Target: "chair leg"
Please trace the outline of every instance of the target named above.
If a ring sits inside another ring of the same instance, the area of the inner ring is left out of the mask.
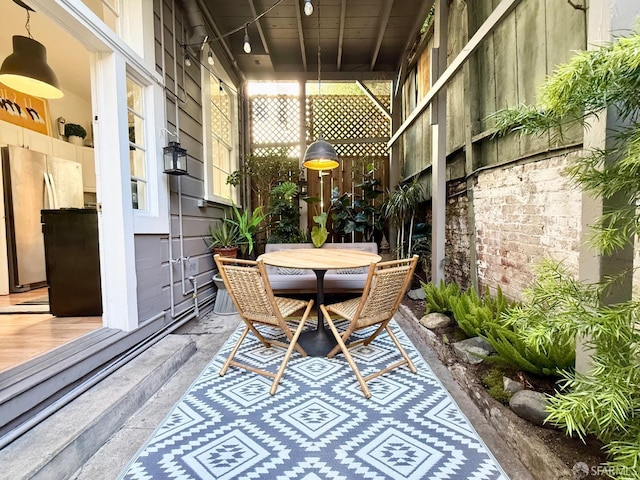
[[[271,347],[271,343],[267,341],[265,337],[259,332],[253,324],[248,324],[248,327],[254,334],[258,339],[266,348],[270,348]]]
[[[305,322],[301,320],[295,333],[289,344],[289,347],[283,358],[275,378],[274,378],[269,391],[270,395],[275,395],[277,389],[285,369],[290,358],[294,348],[295,348],[305,323]],[[311,306],[307,307],[307,312],[311,311]],[[308,353],[303,351],[305,357]]]
[[[246,337],[251,327],[246,326],[240,338],[236,344],[233,349],[219,373],[220,376],[225,376],[226,372],[231,364],[241,344]]]
[[[384,328],[400,352],[402,356],[406,361],[408,367],[412,373],[416,373],[417,370],[413,363],[395,335],[391,330],[388,325]]]
[[[342,339],[342,337],[335,326],[330,316],[322,304],[321,309],[322,309],[324,316],[327,321],[332,332],[337,341],[340,348],[345,356],[346,359],[356,376],[363,392],[364,396],[368,399],[371,397],[371,393],[355,362],[349,352],[347,347]]]

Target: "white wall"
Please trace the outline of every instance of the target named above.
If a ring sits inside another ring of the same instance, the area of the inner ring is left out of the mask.
[[[52,136],[56,138],[61,138],[57,130],[56,122],[59,117],[63,117],[67,123],[73,123],[82,125],[86,130],[88,134],[85,140],[85,144],[93,145],[93,138],[91,128],[92,111],[90,98],[82,98],[68,91],[63,88],[64,96],[62,99],[49,101]]]

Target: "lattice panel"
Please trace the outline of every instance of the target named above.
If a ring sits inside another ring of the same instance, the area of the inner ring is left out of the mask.
[[[338,144],[332,143],[339,157],[379,157],[388,155],[388,152],[386,143],[372,143],[350,144]]]
[[[307,136],[307,141],[312,141],[319,136],[330,139],[352,139],[385,138],[390,137],[391,121],[379,111],[369,98],[363,95],[349,96],[326,95],[324,96],[312,96],[307,98],[306,116],[308,129]],[[387,98],[385,106],[388,110],[390,104]]]
[[[254,148],[251,154],[260,157],[266,157],[270,156],[283,157],[294,159],[300,158],[301,154],[299,146],[294,146],[286,147],[281,147]]]
[[[254,145],[265,144],[271,145],[278,144],[287,144],[299,142],[300,129],[299,128],[299,117],[300,102],[298,97],[292,96],[281,95],[279,96],[256,96],[251,98],[251,129],[252,135],[251,142]]]

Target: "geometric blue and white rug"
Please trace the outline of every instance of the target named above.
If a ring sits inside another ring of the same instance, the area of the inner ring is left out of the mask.
[[[373,396],[365,400],[354,374],[341,353],[333,359],[301,356],[294,352],[275,395],[269,395],[271,380],[243,369],[231,366],[224,377],[218,376],[222,363],[237,340],[244,325],[238,328],[119,477],[126,480],[178,479],[273,479],[336,480],[369,479],[489,480],[507,478],[489,450],[411,342],[394,321],[391,326],[419,371],[414,375],[404,366],[368,382]],[[364,376],[398,360],[400,356],[387,334],[382,332],[372,344],[352,349],[353,356]],[[266,349],[249,333],[238,355],[242,362],[258,365],[275,372],[285,351],[276,347]],[[274,336],[275,330],[261,327],[266,336]]]

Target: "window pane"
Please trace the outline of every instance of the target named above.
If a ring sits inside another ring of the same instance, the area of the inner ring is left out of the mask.
[[[145,179],[146,177],[145,152],[138,149],[134,149],[129,151],[130,157],[130,162],[131,176],[136,177],[141,179]]]
[[[144,136],[144,128],[143,130],[144,119],[137,115],[133,113],[129,112],[128,116],[129,132],[129,141],[134,144],[141,147],[145,147]]]
[[[147,210],[146,200],[147,196],[146,191],[146,183],[142,181],[138,180],[131,180],[132,200],[132,204],[134,209],[143,210]]]
[[[142,112],[143,105],[142,104],[142,87],[131,80],[132,79],[127,78],[127,105],[130,110],[139,114]]]

